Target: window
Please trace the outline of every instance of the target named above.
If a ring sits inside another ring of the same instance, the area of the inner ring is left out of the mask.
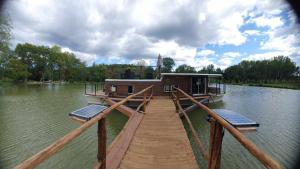
[[[170,85],[164,85],[164,92],[171,92],[172,90],[172,86]]]
[[[128,86],[128,94],[132,94],[134,91],[134,90],[133,86]]]
[[[116,87],[117,86],[113,85],[111,87],[111,92],[116,92]]]

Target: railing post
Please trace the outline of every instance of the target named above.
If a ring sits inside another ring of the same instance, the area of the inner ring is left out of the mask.
[[[96,89],[97,91],[96,86],[96,82],[94,88],[95,92],[94,90],[95,97],[96,95]]]
[[[101,162],[101,167],[100,165],[99,169],[105,169],[106,167],[106,144],[107,136],[106,131],[105,118],[103,118],[98,121],[98,150],[97,159],[100,164]]]
[[[85,84],[85,96],[86,94],[86,82]]]
[[[218,91],[219,89],[219,94],[221,94],[221,80],[219,78],[219,86]]]
[[[143,111],[146,112],[146,92],[144,92],[143,99]]]
[[[222,146],[223,132],[223,128],[221,124],[220,124],[212,118],[210,120],[210,131],[209,154],[208,169],[220,169],[221,155]]]

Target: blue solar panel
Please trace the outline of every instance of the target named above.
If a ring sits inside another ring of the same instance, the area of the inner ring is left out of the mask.
[[[232,111],[224,109],[214,109],[212,110],[225,120],[235,127],[258,127],[259,125],[258,123],[244,116]]]
[[[70,113],[69,115],[72,116],[74,116],[84,120],[89,120],[105,110],[107,107],[105,106],[93,104],[87,106]]]

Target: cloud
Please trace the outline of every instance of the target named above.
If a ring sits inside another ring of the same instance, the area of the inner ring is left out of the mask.
[[[272,16],[263,15],[258,17],[257,17],[251,20],[250,23],[252,22],[256,24],[259,27],[263,27],[267,26],[271,28],[272,29],[279,27],[284,25],[284,23],[281,18],[282,17],[275,17],[271,15]]]
[[[284,53],[280,52],[266,52],[264,53],[252,54],[242,59],[243,60],[261,60],[270,59],[274,57],[274,56],[285,55]]]
[[[134,1],[114,0],[80,0],[76,1],[66,0],[12,0],[7,2],[6,10],[11,18],[13,28],[12,33],[12,46],[26,42],[43,45],[58,45],[73,52],[82,60],[91,63],[98,60],[107,61],[107,63],[121,61],[126,63],[135,60],[143,59],[150,63],[160,54],[174,58],[177,64],[188,64],[196,67],[200,67],[205,64],[216,64],[214,58],[218,56],[217,50],[206,48],[207,44],[220,47],[227,46],[239,47],[246,44],[249,35],[260,35],[264,33],[259,30],[251,30],[241,31],[241,27],[249,22],[253,22],[259,27],[267,27],[275,30],[269,32],[270,40],[282,36],[283,41],[288,35],[283,36],[286,29],[281,29],[284,25],[283,18],[279,15],[287,6],[284,1],[260,0],[243,1],[235,0],[228,1],[224,6],[217,0],[178,0],[174,1],[166,0],[155,0],[151,1],[145,0]],[[225,56],[219,62],[225,65],[229,65],[229,58],[241,56],[220,53]],[[263,50],[279,45],[265,41]],[[288,30],[293,31],[297,28],[290,26]],[[294,15],[288,14],[291,21]],[[295,34],[295,38],[300,37]]]
[[[197,52],[197,56],[205,56],[203,57],[214,55],[215,53],[215,51],[206,49],[204,50],[202,50]]]
[[[220,69],[225,69],[227,67],[231,66],[236,59],[242,56],[240,53],[236,52],[225,52],[227,53],[223,53],[223,54],[217,62],[216,66],[222,68]]]

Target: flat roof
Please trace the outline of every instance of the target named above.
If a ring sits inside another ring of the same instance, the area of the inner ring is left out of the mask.
[[[117,81],[132,82],[159,82],[162,80],[158,79],[105,79],[105,81]]]
[[[222,77],[222,74],[209,74],[195,73],[161,73],[162,76],[203,76],[218,77]]]

